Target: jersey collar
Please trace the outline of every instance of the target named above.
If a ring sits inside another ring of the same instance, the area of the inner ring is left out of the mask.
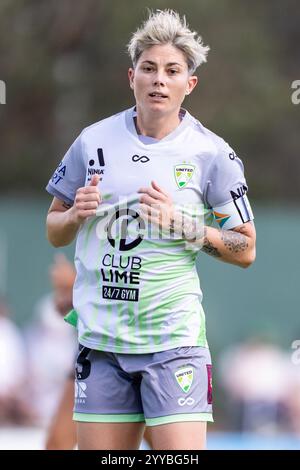
[[[180,108],[180,112],[179,114],[181,121],[179,125],[170,133],[162,139],[159,140],[152,145],[158,145],[159,143],[168,141],[172,140],[177,136],[183,132],[183,131],[188,125],[190,121],[191,116],[186,109]],[[134,122],[134,119],[137,115],[136,108],[135,106],[125,111],[125,120],[127,129],[135,138],[139,139]],[[152,144],[147,144],[150,145]]]

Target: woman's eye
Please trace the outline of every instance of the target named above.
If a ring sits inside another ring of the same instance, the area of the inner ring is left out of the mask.
[[[144,67],[143,70],[148,72],[151,71],[152,71],[152,67]]]
[[[171,69],[169,70],[170,74],[174,75],[179,72],[177,71],[179,70],[174,69]]]

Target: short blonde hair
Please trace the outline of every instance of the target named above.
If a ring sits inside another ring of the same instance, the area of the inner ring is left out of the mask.
[[[137,31],[132,36],[127,48],[134,67],[135,67],[141,54],[148,48],[155,45],[171,44],[181,50],[184,54],[186,58],[189,72],[194,73],[197,67],[206,61],[207,54],[210,48],[203,45],[202,39],[197,32],[190,30],[184,15],[181,19],[179,14],[173,10],[167,9],[165,10],[158,10],[155,12],[149,11],[149,17]]]

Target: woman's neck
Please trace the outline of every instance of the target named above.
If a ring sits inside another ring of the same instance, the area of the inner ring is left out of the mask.
[[[138,135],[139,134],[155,138],[156,139],[162,139],[176,129],[180,123],[180,119],[179,112],[170,116],[157,116],[157,114],[145,115],[147,114],[140,112],[137,108],[137,115],[135,119],[135,124]]]

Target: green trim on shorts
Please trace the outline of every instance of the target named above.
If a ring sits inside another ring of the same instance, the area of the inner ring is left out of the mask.
[[[101,414],[85,413],[81,413],[75,412],[73,415],[73,421],[88,422],[118,423],[135,422],[145,422],[145,418],[143,413],[139,414]]]
[[[154,426],[178,422],[189,422],[194,421],[209,422],[213,422],[213,418],[212,413],[191,413],[189,414],[179,414],[166,416],[155,418],[146,418],[146,425],[149,426]]]

